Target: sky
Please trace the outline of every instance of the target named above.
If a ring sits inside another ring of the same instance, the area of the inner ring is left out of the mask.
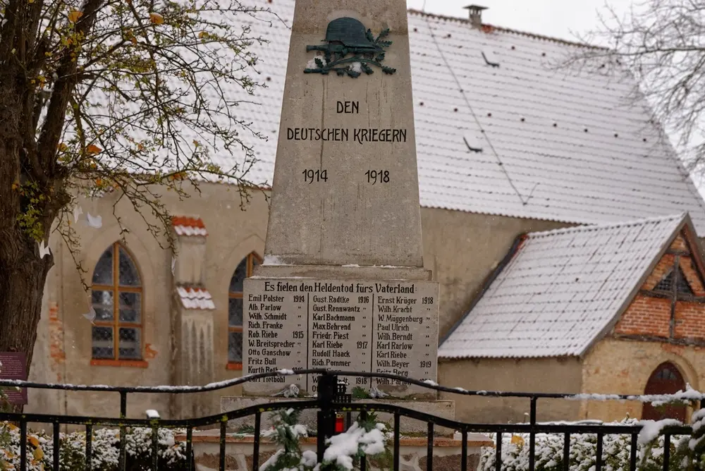
[[[575,40],[575,33],[586,33],[599,27],[598,10],[605,11],[606,0],[406,0],[409,8],[421,10],[425,7],[425,12],[466,18],[469,12],[462,7],[473,3],[489,8],[483,12],[483,22],[503,27],[569,40]],[[633,0],[608,0],[611,7],[620,15],[627,12]]]

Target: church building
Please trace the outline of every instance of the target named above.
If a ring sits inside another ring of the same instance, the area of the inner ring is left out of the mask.
[[[408,11],[425,267],[440,284],[439,384],[476,390],[638,394],[705,386],[700,350],[705,343],[705,295],[701,240],[705,235],[705,203],[659,125],[653,122],[646,100],[632,96],[637,86],[628,70],[559,66],[587,46],[486,24],[474,8],[468,20]],[[250,47],[260,57],[251,74],[264,85],[252,97],[232,84],[231,96],[244,99],[234,113],[267,139],[242,134],[244,141],[255,149],[257,160],[248,174],[250,199],[241,208],[240,189],[224,183],[203,182],[198,191],[188,187],[189,199],[166,193],[161,198],[171,214],[177,252],[175,256],[150,234],[143,218],[115,192],[81,199],[74,226],[81,241],[80,253],[71,253],[58,237],[49,241],[56,263],[49,274],[30,381],[122,385],[205,384],[242,375],[243,282],[262,262],[268,219],[268,193],[272,180],[294,0],[248,0],[242,3],[270,8],[272,13],[242,20],[269,43]],[[90,392],[32,391],[26,410],[81,415],[118,415],[118,405]],[[157,408],[164,417],[218,412],[220,396],[241,394],[237,387],[192,402],[189,398],[135,397],[130,414]],[[560,419],[650,417],[663,413],[635,403],[586,403],[579,401],[555,407]],[[484,402],[454,398],[458,420],[522,421],[529,404],[509,401]],[[229,169],[244,157],[236,152],[214,154],[215,163]],[[685,416],[685,408],[668,412]]]

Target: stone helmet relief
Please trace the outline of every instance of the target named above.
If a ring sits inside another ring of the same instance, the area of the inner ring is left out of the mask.
[[[366,29],[362,22],[353,18],[345,17],[331,21],[328,25],[324,45],[308,45],[305,50],[322,52],[323,56],[318,56],[314,59],[315,67],[307,67],[303,72],[327,74],[334,72],[340,76],[346,75],[353,78],[357,78],[363,73],[369,75],[375,72],[373,67],[379,68],[386,74],[394,74],[397,70],[382,64],[385,58],[385,49],[392,45],[392,41],[385,40],[389,35],[390,29],[383,29],[375,39],[370,29]]]

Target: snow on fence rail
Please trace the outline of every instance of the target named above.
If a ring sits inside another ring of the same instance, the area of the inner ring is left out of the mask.
[[[428,423],[426,470],[433,470],[434,427],[438,426],[458,430],[461,438],[460,471],[468,470],[467,436],[471,431],[493,435],[495,448],[484,450],[479,471],[635,471],[638,465],[646,471],[667,470],[693,471],[696,463],[704,464],[705,432],[705,412],[694,412],[692,427],[672,421],[655,423],[628,421],[611,424],[595,422],[568,423],[564,422],[537,423],[537,401],[542,398],[593,401],[598,400],[637,401],[654,403],[687,402],[698,407],[705,398],[704,394],[690,389],[671,395],[601,395],[484,391],[474,391],[442,386],[428,380],[415,380],[388,374],[364,372],[342,372],[313,369],[268,372],[201,386],[161,386],[115,387],[103,385],[44,384],[12,380],[0,380],[0,387],[117,392],[120,398],[120,414],[118,418],[65,416],[0,412],[0,423],[18,423],[19,427],[0,426],[5,432],[6,449],[0,459],[23,471],[42,463],[43,469],[98,469],[102,470],[149,469],[192,469],[192,439],[195,428],[215,425],[220,428],[219,469],[226,470],[226,429],[228,421],[254,415],[253,452],[253,468],[258,470],[262,406],[254,406],[206,417],[181,420],[164,420],[155,416],[145,419],[127,419],[127,398],[130,393],[188,394],[219,390],[264,377],[299,375],[318,375],[319,395],[301,400],[267,404],[267,410],[280,411],[320,410],[316,432],[318,469],[313,467],[310,453],[303,462],[287,469],[324,471],[357,469],[367,471],[367,453],[380,446],[360,446],[358,451],[343,437],[334,441],[336,412],[345,411],[350,418],[353,412],[361,413],[355,422],[348,421],[350,436],[372,438],[379,435],[365,417],[372,411],[393,413],[393,426],[387,433],[392,471],[400,470],[400,418],[405,417]],[[509,397],[530,399],[530,422],[523,424],[481,424],[465,423],[431,415],[393,404],[352,402],[349,393],[339,390],[338,375],[394,380],[460,396]],[[327,468],[324,459],[327,450],[337,443],[353,454],[337,463],[340,468]],[[28,431],[28,422],[49,424],[54,429],[50,439],[46,433]],[[60,433],[60,424],[84,424],[85,431],[67,435]],[[186,431],[185,447],[173,443],[173,433],[178,427]],[[74,456],[76,465],[61,466],[67,455]],[[94,465],[106,455],[113,460],[99,468]],[[275,459],[265,471],[277,471]],[[294,423],[281,430],[301,430]],[[135,460],[147,460],[147,468],[139,463],[133,468]],[[360,432],[360,423],[368,423],[364,434]]]

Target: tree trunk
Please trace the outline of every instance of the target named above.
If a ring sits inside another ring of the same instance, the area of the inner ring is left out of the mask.
[[[0,96],[0,352],[20,352],[26,355],[28,372],[31,363],[34,344],[41,312],[42,297],[47,274],[53,263],[53,257],[50,255],[40,258],[37,242],[20,227],[19,221],[23,211],[23,201],[17,185],[26,179],[21,156],[23,149],[21,134],[21,109],[20,102],[22,94],[17,92],[18,88],[17,83],[0,74]]]
[[[28,372],[32,359],[33,349],[37,334],[37,328],[41,313],[43,292],[48,270],[51,264],[49,255],[41,261],[34,252],[27,249],[23,240],[17,246],[15,241],[7,241],[4,236],[0,243],[0,352],[21,352],[26,354]]]

